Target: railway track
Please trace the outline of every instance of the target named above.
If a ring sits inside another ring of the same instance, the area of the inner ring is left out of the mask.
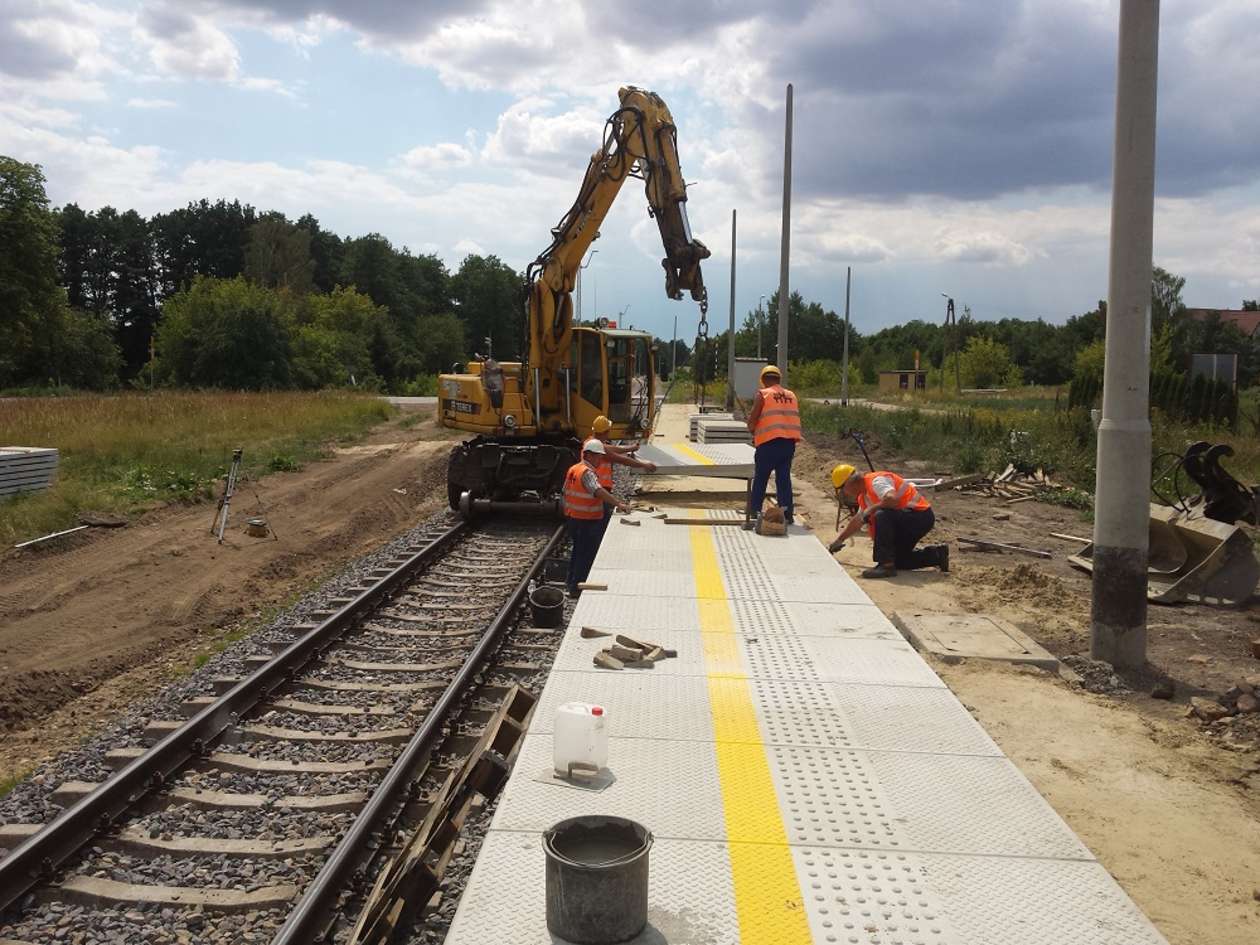
[[[214,689],[183,703],[185,718],[152,720],[145,734],[149,746],[125,745],[108,753],[116,772],[102,783],[66,782],[51,795],[64,810],[50,823],[0,826],[0,908],[0,943],[271,942],[276,944],[345,939],[377,864],[392,852],[397,839],[423,819],[449,773],[461,766],[505,695],[521,684],[538,692],[561,633],[523,626],[518,619],[528,588],[560,541],[561,530],[531,522],[494,521],[478,528],[446,522],[425,529],[413,544],[281,641],[245,660],[247,674],[213,680]]]

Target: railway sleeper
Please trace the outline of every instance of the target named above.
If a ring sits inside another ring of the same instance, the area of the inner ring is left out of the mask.
[[[398,744],[407,742],[415,732],[412,728],[397,728],[374,730],[362,732],[337,732],[333,733],[276,727],[262,724],[242,724],[233,729],[225,741],[230,744],[261,740],[301,743],[345,744]]]
[[[236,793],[177,786],[153,798],[154,803],[169,801],[207,809],[261,809],[265,808],[288,811],[340,813],[357,811],[367,800],[367,792],[349,792],[325,795],[292,795],[273,798],[260,794]],[[57,787],[50,795],[51,802],[65,806],[75,802],[99,787],[99,782],[68,781]]]
[[[141,905],[153,905],[177,908],[194,908],[223,913],[238,913],[286,907],[297,897],[300,888],[292,884],[273,885],[249,891],[227,889],[135,884],[98,877],[74,876],[51,888],[40,898],[89,906],[115,907]]]
[[[299,761],[259,758],[245,754],[221,751],[213,751],[203,759],[203,764],[220,769],[248,773],[275,774],[335,774],[374,770],[383,770],[389,767],[387,762],[380,760],[369,760],[350,762]],[[113,770],[121,770],[141,756],[147,749],[137,747],[110,749],[105,756],[105,763]]]

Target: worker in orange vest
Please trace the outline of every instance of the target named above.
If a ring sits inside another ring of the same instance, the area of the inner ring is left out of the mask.
[[[754,528],[754,520],[760,516],[771,471],[775,475],[777,503],[784,513],[786,524],[793,524],[793,502],[791,480],[791,467],[797,442],[802,439],[798,399],[793,392],[781,386],[779,368],[767,364],[760,372],[760,387],[746,420],[747,426],[753,437],[755,449],[754,477],[752,483],[746,528]]]
[[[638,448],[637,444],[627,447],[611,444],[608,440],[612,425],[610,420],[604,415],[600,415],[592,422],[592,435],[583,443],[583,450],[588,442],[600,442],[604,448],[604,455],[593,457],[593,464],[602,487],[611,493],[614,486],[613,465],[622,465],[633,468],[639,468],[653,473],[657,468],[653,462],[638,459],[634,454]],[[605,506],[603,526],[605,532],[611,517],[611,508]]]
[[[589,440],[584,444],[582,460],[570,467],[565,476],[562,496],[565,516],[571,542],[571,553],[566,582],[569,596],[578,596],[578,585],[588,577],[599,547],[604,528],[605,504],[615,506],[619,511],[628,512],[629,508],[601,485],[594,464],[596,459],[605,455],[603,444],[596,440]]]
[[[916,550],[915,545],[934,527],[935,516],[930,504],[913,484],[895,473],[881,470],[859,475],[850,464],[837,464],[832,471],[832,481],[838,497],[859,510],[849,520],[829,549],[832,553],[839,551],[847,539],[865,526],[874,542],[874,567],[861,572],[864,578],[883,578],[895,576],[898,569],[912,570],[936,566],[943,572],[949,571],[949,550],[946,544],[935,545]]]

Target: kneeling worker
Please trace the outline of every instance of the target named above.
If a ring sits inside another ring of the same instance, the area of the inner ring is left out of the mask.
[[[628,512],[629,508],[601,486],[592,461],[604,455],[604,445],[597,440],[591,439],[584,444],[582,461],[573,465],[566,473],[563,489],[563,504],[571,542],[571,553],[566,582],[569,596],[577,596],[579,584],[587,579],[599,547],[604,528],[605,504],[615,506],[618,511]]]
[[[584,452],[587,444],[594,442],[600,443],[604,450],[603,455],[592,456],[592,464],[597,474],[600,486],[611,493],[614,485],[613,464],[655,472],[656,465],[650,461],[641,460],[633,455],[638,446],[622,447],[609,443],[608,438],[612,425],[606,416],[600,415],[592,423],[592,435],[583,444]],[[604,531],[611,518],[611,509],[606,506],[604,510]]]
[[[894,576],[898,569],[912,570],[936,566],[943,572],[949,571],[949,552],[947,544],[935,545],[916,550],[914,545],[934,527],[935,516],[931,506],[914,485],[895,473],[882,471],[860,474],[849,464],[838,464],[831,473],[837,495],[858,508],[829,548],[834,553],[865,524],[874,543],[874,559],[876,566],[861,572],[864,578],[882,578]]]
[[[791,481],[791,467],[797,442],[802,439],[799,405],[795,394],[780,385],[781,374],[776,366],[768,365],[760,371],[760,387],[746,419],[747,426],[753,437],[755,449],[754,470],[748,514],[750,520],[760,516],[771,471],[775,476],[777,501],[787,524],[793,524],[793,499]],[[745,528],[753,528],[751,522]]]

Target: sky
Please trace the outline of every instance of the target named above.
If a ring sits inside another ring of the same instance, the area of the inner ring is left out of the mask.
[[[415,252],[437,253],[453,270],[467,253],[490,253],[521,270],[549,243],[549,231],[568,208],[623,84],[653,89],[674,115],[693,231],[713,252],[704,269],[715,324],[730,317],[731,210],[738,210],[735,305],[739,322],[779,285],[785,84],[795,85],[790,286],[842,312],[846,267],[852,267],[851,318],[863,333],[913,318],[942,319],[946,292],[982,320],[1009,316],[1060,321],[1095,307],[1106,294],[1118,0],[871,0],[864,2],[713,0],[614,2],[610,0],[140,0],[0,0],[0,153],[43,166],[52,203],[161,212],[201,198],[234,198],[296,217],[308,212],[343,237],[378,232]],[[1226,308],[1260,295],[1260,95],[1255,66],[1260,0],[1164,0],[1161,13],[1155,263],[1185,277],[1187,305]],[[583,282],[583,315],[601,314],[667,336],[694,337],[696,303],[665,298],[659,239],[639,183],[630,181],[604,223]]]

